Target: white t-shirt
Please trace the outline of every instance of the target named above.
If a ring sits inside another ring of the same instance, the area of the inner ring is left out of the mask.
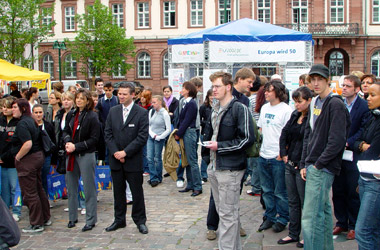
[[[273,106],[269,103],[265,104],[262,108],[260,113],[260,117],[258,123],[258,127],[262,128],[263,142],[261,146],[260,152],[260,156],[266,159],[271,159],[276,158],[279,154],[279,139],[281,135],[282,130],[291,116],[292,110],[289,105],[283,102]]]

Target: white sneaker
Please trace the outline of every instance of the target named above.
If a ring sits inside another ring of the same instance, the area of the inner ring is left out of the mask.
[[[85,215],[86,213],[86,209],[84,207],[81,211],[81,215]]]
[[[145,172],[143,174],[144,178],[145,177],[149,176],[149,173]]]
[[[51,226],[52,225],[52,221],[50,219],[44,223],[44,226]]]
[[[204,181],[202,179],[202,185],[204,185]]]
[[[19,222],[20,220],[19,215],[15,214],[12,214],[13,217],[16,222]]]
[[[184,186],[184,181],[180,180],[178,180],[176,184],[177,186],[177,188],[183,188]]]

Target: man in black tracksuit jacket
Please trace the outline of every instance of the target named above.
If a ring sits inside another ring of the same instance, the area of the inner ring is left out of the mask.
[[[343,152],[345,147],[351,122],[350,117],[341,97],[332,93],[329,84],[329,69],[323,65],[314,65],[309,72],[310,82],[314,87],[314,91],[318,96],[313,98],[310,107],[308,122],[305,129],[304,146],[300,165],[301,171],[301,177],[306,178],[305,197],[303,210],[302,223],[305,249],[334,249],[333,244],[332,232],[333,226],[331,206],[330,202],[329,195],[335,175],[339,175],[341,166]]]

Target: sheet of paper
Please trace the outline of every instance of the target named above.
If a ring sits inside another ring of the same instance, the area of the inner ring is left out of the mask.
[[[353,151],[349,150],[344,150],[343,156],[342,159],[347,161],[351,161],[352,163],[353,159]]]
[[[361,160],[363,161],[358,161],[357,165],[359,170],[359,172],[363,173],[376,174],[380,174],[380,160],[367,160],[369,161]]]

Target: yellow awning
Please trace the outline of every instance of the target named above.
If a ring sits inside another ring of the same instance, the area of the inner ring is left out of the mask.
[[[0,79],[8,81],[20,81],[41,80],[45,80],[50,79],[50,74],[35,70],[33,70],[19,66],[13,64],[6,61],[2,59],[0,59]]]

